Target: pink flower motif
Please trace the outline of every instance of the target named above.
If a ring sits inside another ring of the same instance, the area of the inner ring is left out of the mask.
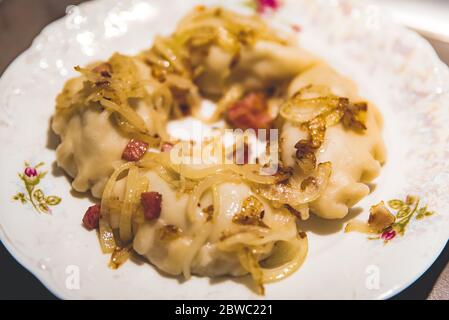
[[[257,11],[261,13],[266,11],[268,9],[275,10],[279,8],[280,6],[280,0],[257,0]]]
[[[24,169],[24,174],[28,177],[36,177],[37,175],[37,170],[33,167],[26,167],[25,171]]]
[[[396,231],[391,229],[391,230],[384,231],[381,235],[381,239],[386,240],[384,241],[388,241],[392,239],[396,236]]]

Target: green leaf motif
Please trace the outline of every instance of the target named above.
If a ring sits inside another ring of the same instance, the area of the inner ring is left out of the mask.
[[[44,203],[39,203],[38,207],[40,211],[42,211],[44,213],[48,213],[49,211],[49,207]]]
[[[393,200],[388,201],[388,205],[393,209],[398,210],[402,208],[405,204],[402,200],[397,199],[393,199]]]
[[[427,206],[423,206],[425,207],[421,207],[418,211],[418,213],[417,211],[418,215],[420,214],[424,215],[427,210]]]
[[[31,193],[33,191],[34,187],[34,185],[30,184],[28,184],[28,183],[25,179],[26,189],[28,192],[29,193]]]
[[[45,200],[46,204],[54,206],[55,205],[59,204],[61,202],[61,198],[56,196],[49,196],[45,198]]]
[[[397,233],[399,233],[400,235],[404,235],[407,224],[398,224],[396,225]]]
[[[14,200],[19,201],[24,204],[29,202],[36,211],[43,213],[51,213],[50,206],[58,205],[61,201],[60,197],[52,195],[46,197],[44,193],[41,189],[37,187],[40,183],[42,179],[47,175],[47,171],[38,171],[36,176],[30,176],[30,177],[23,173],[18,173],[18,176],[23,183],[23,185],[27,192],[19,192],[15,195],[13,197]],[[37,169],[43,166],[44,162],[39,163],[33,167],[29,162],[25,162],[25,172],[27,167]]]
[[[43,162],[39,162],[35,167],[36,169],[43,166],[45,163]]]
[[[41,179],[42,179],[46,176],[47,172],[48,171],[42,171],[44,172],[40,172],[38,175],[38,178]]]
[[[432,216],[435,213],[427,210],[427,206],[423,206],[425,207],[421,207],[418,211],[416,217],[417,220],[420,220],[426,217]]]
[[[407,216],[410,213],[411,209],[409,206],[405,205],[397,212],[396,218],[400,219]]]
[[[20,192],[16,194],[13,198],[14,200],[19,201],[23,204],[27,202],[26,198],[24,193]]]
[[[396,219],[390,228],[397,234],[402,235],[406,232],[407,227],[412,220],[420,220],[433,215],[437,213],[429,211],[427,205],[420,207],[420,198],[416,196],[412,196],[408,195],[404,200],[394,199],[387,201],[388,205],[391,209],[391,213],[394,214]],[[382,232],[376,237],[368,237],[369,240],[376,239],[384,239],[385,244],[391,240],[385,240]],[[384,228],[383,232],[387,231]]]
[[[39,202],[39,203],[44,201],[45,197],[43,191],[41,189],[37,189],[33,192],[33,196],[36,201]]]

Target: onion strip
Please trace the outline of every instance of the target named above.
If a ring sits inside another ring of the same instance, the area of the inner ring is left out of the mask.
[[[288,241],[280,241],[275,244],[274,253],[268,258],[260,263],[263,276],[263,282],[268,283],[278,281],[292,274],[302,265],[306,258],[308,250],[308,242],[307,237],[302,238],[298,235],[295,239],[291,239]]]
[[[302,191],[302,182],[306,180],[298,181],[296,177],[292,177],[284,183],[280,183],[266,186],[255,186],[254,191],[263,197],[271,201],[282,204],[288,204],[293,207],[297,207],[303,204],[311,202],[317,199],[327,187],[332,171],[332,167],[330,162],[327,162],[319,164],[315,172],[309,176],[314,182],[312,186]]]
[[[99,227],[100,243],[103,253],[112,253],[116,247],[116,244],[111,226],[110,227],[109,201],[113,199],[112,194],[115,183],[117,178],[120,174],[134,165],[134,163],[129,162],[122,165],[114,171],[107,182],[102,196],[101,203],[101,215],[99,223]]]
[[[138,168],[134,166],[129,168],[126,184],[125,197],[122,205],[120,219],[119,231],[121,240],[125,242],[129,242],[132,238],[132,217],[136,196],[136,192],[138,188],[138,178],[139,180],[138,172]]]
[[[235,175],[231,175],[222,173],[223,174],[216,174],[205,179],[200,182],[194,189],[192,193],[189,198],[187,206],[187,214],[191,222],[195,222],[197,219],[195,212],[196,212],[198,208],[198,204],[201,199],[203,195],[207,190],[215,185],[230,181],[239,181]]]

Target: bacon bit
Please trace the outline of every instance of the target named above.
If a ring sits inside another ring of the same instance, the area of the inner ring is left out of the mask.
[[[101,63],[92,69],[93,72],[98,73],[102,76],[105,77],[110,78],[111,76],[112,70],[112,66],[108,63]]]
[[[291,26],[292,30],[296,32],[300,32],[302,29],[300,25],[296,24],[292,24]]]
[[[160,147],[161,151],[164,152],[170,151],[173,147],[173,144],[168,142],[163,142]]]
[[[142,158],[144,154],[145,154],[147,150],[149,145],[146,143],[138,140],[132,139],[128,142],[128,143],[124,150],[122,154],[122,159],[128,161],[136,161]]]
[[[160,217],[161,209],[162,196],[160,193],[156,192],[145,192],[141,194],[141,203],[144,210],[144,215],[145,219],[150,220],[156,219]]]
[[[246,95],[243,99],[238,101],[227,110],[227,120],[233,127],[243,129],[269,129],[272,127],[273,119],[268,112],[268,106],[265,94],[258,92],[253,92]]]
[[[87,210],[82,220],[83,224],[86,229],[91,230],[95,229],[99,227],[99,221],[101,214],[101,208],[99,204],[95,204],[97,205],[90,206]]]

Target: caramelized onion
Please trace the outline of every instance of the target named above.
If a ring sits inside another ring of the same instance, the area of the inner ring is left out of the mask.
[[[112,269],[116,269],[118,268],[128,260],[131,255],[132,246],[128,246],[123,248],[119,247],[115,248],[115,249],[112,254],[110,259],[109,266]]]
[[[299,179],[293,176],[285,182],[267,186],[256,186],[255,191],[266,199],[282,204],[287,204],[294,207],[314,201],[320,196],[327,186],[332,172],[332,167],[330,162],[327,162],[319,164],[313,174],[306,178],[299,181]],[[301,188],[301,184],[308,179],[309,182],[305,188]],[[313,177],[313,184],[311,182]]]
[[[373,229],[371,227],[368,223],[362,221],[356,220],[351,220],[345,227],[345,232],[352,232],[354,231],[367,234],[376,234],[377,232]]]

